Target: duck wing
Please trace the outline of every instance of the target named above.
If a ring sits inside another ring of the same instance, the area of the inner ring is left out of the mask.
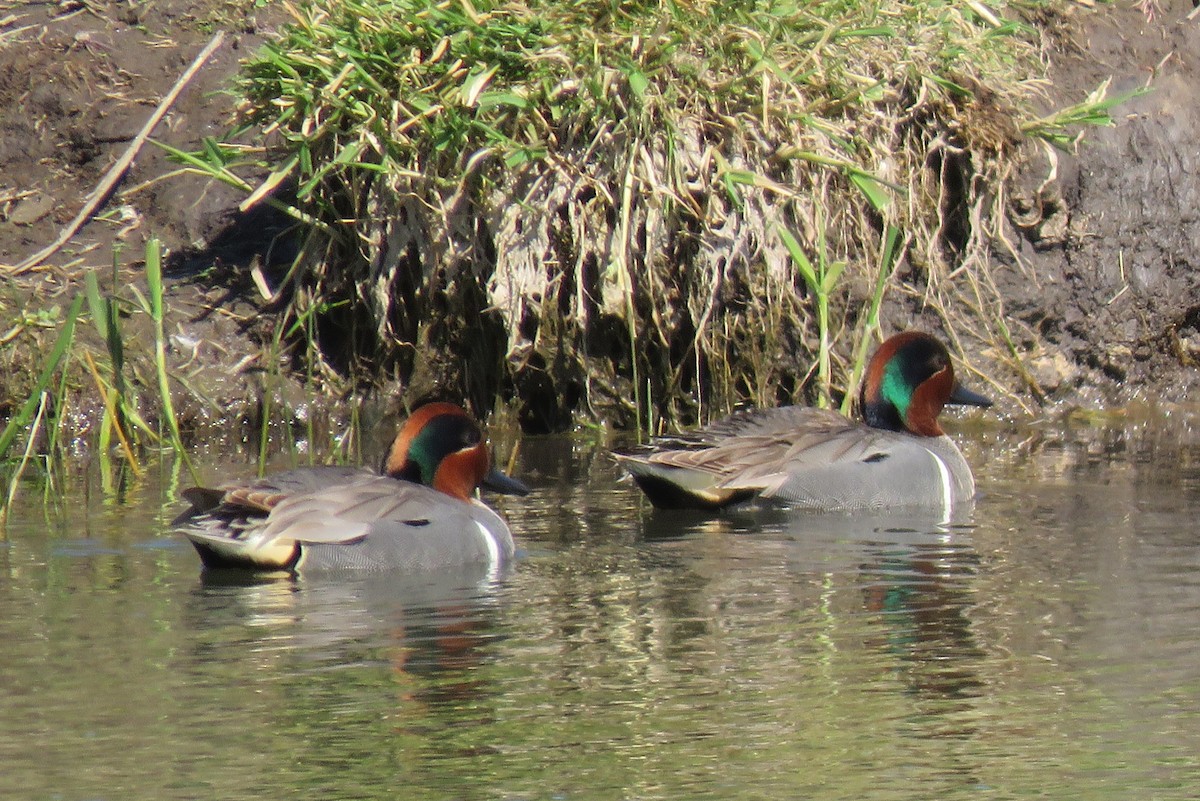
[[[472,513],[473,505],[453,498],[428,487],[383,476],[368,474],[354,482],[287,497],[276,504],[261,528],[263,537],[287,538],[306,544],[350,544],[378,532],[425,528],[432,520],[474,527]]]
[[[742,479],[749,487],[757,477],[771,475],[792,464],[825,464],[833,461],[858,459],[870,449],[871,436],[875,431],[831,411],[804,407],[783,407],[778,409],[754,410],[737,413],[696,431],[661,439],[618,455],[623,460],[686,470],[698,470],[726,479]]]
[[[854,466],[886,458],[897,442],[897,434],[868,427],[828,410],[795,406],[739,412],[693,432],[658,440],[648,445],[616,455],[657,505],[672,507],[682,506],[719,507],[760,495],[771,497],[778,495],[797,472],[821,475],[840,465]]]
[[[285,568],[294,562],[299,553],[296,532],[272,523],[277,508],[327,493],[352,493],[355,486],[382,478],[361,468],[341,467],[317,467],[298,469],[251,481],[218,488],[195,487],[184,491],[184,496],[192,505],[173,521],[197,549],[207,566],[245,565],[260,568]],[[365,526],[339,524],[322,534],[330,541],[352,541],[365,535]],[[317,525],[331,523],[327,507],[326,514],[301,530],[311,534]],[[318,501],[317,506],[326,507]]]
[[[209,514],[221,516],[243,516],[257,513],[266,514],[284,498],[323,489],[349,484],[376,475],[362,468],[335,466],[296,469],[245,482],[237,482],[214,488],[197,486],[186,489],[180,494],[192,505],[173,522],[178,525],[198,515]]]
[[[438,570],[469,563],[496,565],[512,556],[513,546],[511,535],[501,517],[478,501],[457,499],[429,487],[375,475],[351,485],[293,496],[278,503],[262,527],[261,536],[274,542],[295,542],[294,568],[301,571],[397,569],[410,570]]]
[[[873,428],[826,411],[787,406],[721,422],[715,445],[692,453],[707,468],[717,467],[717,490],[735,495],[757,496],[785,501],[794,506],[831,510],[849,510],[920,506],[944,508],[957,499],[974,493],[969,470],[956,447],[946,438],[918,438],[906,433]]]

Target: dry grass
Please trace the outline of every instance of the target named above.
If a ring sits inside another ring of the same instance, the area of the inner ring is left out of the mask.
[[[316,222],[299,262],[272,287],[290,300],[292,318],[308,320],[314,359],[343,368],[365,365],[402,383],[410,395],[449,393],[490,409],[499,394],[517,398],[529,427],[563,427],[578,414],[644,430],[707,418],[744,401],[764,404],[851,396],[883,302],[893,298],[939,315],[950,335],[1011,342],[987,268],[996,208],[1013,150],[1032,135],[1063,144],[1067,128],[1106,121],[1105,98],[1089,98],[1087,112],[1037,119],[1030,113],[1043,69],[1038,32],[1021,21],[1025,6],[976,3],[643,3],[533,2],[529,4],[366,0],[318,0],[291,8],[295,25],[245,67],[242,84],[246,127],[262,130],[272,149],[248,153],[214,145],[193,163],[229,176],[247,156],[268,160],[274,174],[247,202],[294,186],[296,215]]]

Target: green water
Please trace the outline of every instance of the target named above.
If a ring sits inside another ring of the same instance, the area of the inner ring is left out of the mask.
[[[744,513],[716,518],[654,514],[599,449],[552,439],[525,441],[516,471],[537,488],[532,497],[500,500],[524,553],[515,568],[495,583],[471,576],[217,583],[202,578],[195,553],[167,529],[175,507],[158,472],[114,497],[85,470],[70,482],[61,514],[47,514],[32,485],[15,503],[0,549],[0,798],[94,801],[292,798],[349,799],[1179,799],[1200,797],[1200,442],[1187,424],[1164,423],[1063,433],[1059,428],[984,434],[967,448],[983,494],[972,514],[955,522]],[[204,464],[206,477],[249,474],[251,465]]]

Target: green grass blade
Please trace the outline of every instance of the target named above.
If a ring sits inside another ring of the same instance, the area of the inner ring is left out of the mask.
[[[813,292],[820,290],[820,284],[814,268],[799,242],[789,230],[781,226],[777,226],[777,232],[797,268],[801,273],[806,283]]]
[[[32,421],[41,401],[42,395],[50,384],[54,375],[66,357],[74,337],[75,325],[85,299],[83,294],[78,294],[73,302],[64,319],[62,328],[30,395],[16,415],[11,418],[0,436],[0,460],[4,459],[17,435]]]
[[[883,191],[882,186],[875,178],[863,172],[851,170],[849,174],[849,179],[862,193],[877,212],[883,212],[887,207],[891,198]]]
[[[826,270],[823,283],[823,289],[826,294],[831,293],[836,287],[841,275],[847,266],[847,262],[843,261],[838,261],[828,265]]]
[[[84,290],[90,315],[94,325],[101,339],[108,341],[108,309],[106,300],[100,294],[98,280],[94,271],[89,270],[85,274]]]
[[[162,410],[175,450],[179,453],[195,480],[200,481],[191,463],[183,444],[172,400],[166,362],[166,341],[164,327],[164,290],[162,278],[162,262],[161,243],[155,238],[151,238],[146,244],[146,274],[149,293],[149,309],[154,326],[155,342],[155,363]]]

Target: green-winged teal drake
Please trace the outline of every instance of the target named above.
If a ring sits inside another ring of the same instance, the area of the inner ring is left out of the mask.
[[[298,469],[217,489],[193,487],[182,494],[193,505],[176,520],[179,530],[192,542],[206,567],[242,567],[260,570],[318,571],[335,569],[430,570],[482,563],[498,566],[513,557],[514,541],[505,520],[475,497],[479,486],[507,494],[527,494],[528,487],[492,468],[488,444],[480,425],[457,405],[433,402],[416,409],[398,432],[379,474],[361,468],[329,466]]]
[[[704,428],[615,454],[656,507],[714,509],[755,498],[767,498],[798,507],[823,510],[851,510],[928,507],[944,509],[974,496],[975,486],[970,467],[953,441],[943,431],[936,420],[945,404],[991,406],[990,400],[957,384],[948,350],[936,338],[924,333],[912,331],[892,336],[880,346],[867,367],[860,396],[864,422],[855,422],[829,410],[795,406],[738,412]]]

